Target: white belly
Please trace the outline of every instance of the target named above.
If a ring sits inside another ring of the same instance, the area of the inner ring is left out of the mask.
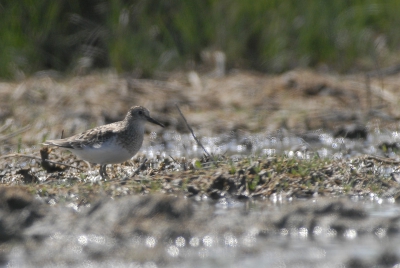
[[[114,143],[105,143],[98,147],[99,148],[93,147],[87,147],[83,149],[70,149],[70,151],[74,153],[77,157],[81,159],[92,163],[103,164],[114,164],[123,162],[128,160],[132,158],[137,152],[131,153],[127,150]]]

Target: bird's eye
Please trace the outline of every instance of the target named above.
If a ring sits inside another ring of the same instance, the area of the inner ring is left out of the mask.
[[[139,116],[140,115],[143,115],[143,111],[138,111]]]

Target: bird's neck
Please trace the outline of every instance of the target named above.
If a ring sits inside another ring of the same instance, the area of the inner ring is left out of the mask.
[[[133,121],[128,121],[126,125],[126,130],[131,133],[140,134],[144,135],[143,134],[145,130],[145,127],[143,122],[139,120],[135,120]]]

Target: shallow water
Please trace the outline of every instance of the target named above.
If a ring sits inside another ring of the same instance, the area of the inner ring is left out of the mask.
[[[243,155],[248,155],[271,156],[284,153],[290,156],[292,155],[303,158],[309,158],[317,153],[321,157],[331,157],[338,158],[349,157],[361,154],[382,155],[382,150],[378,147],[384,143],[393,144],[400,142],[400,131],[376,128],[369,132],[366,139],[349,139],[341,137],[334,137],[332,133],[323,132],[322,130],[318,130],[298,135],[292,134],[284,130],[280,130],[272,133],[268,132],[255,134],[238,134],[233,132],[216,136],[203,136],[200,141],[208,152],[212,154]],[[151,133],[141,152],[150,158],[160,155],[164,157],[170,155],[173,157],[196,157],[201,156],[204,152],[202,148],[197,144],[191,134],[181,134],[174,131],[165,131],[163,134]],[[390,149],[386,153],[391,157],[397,157]]]
[[[203,197],[195,197],[194,209],[203,219],[202,226],[193,227],[190,234],[178,232],[166,239],[158,234],[148,235],[127,234],[122,240],[93,231],[88,232],[83,227],[72,230],[44,231],[36,225],[27,230],[27,237],[36,237],[40,232],[50,233],[39,246],[33,248],[28,245],[14,247],[8,255],[5,267],[26,267],[40,265],[67,267],[170,267],[400,267],[400,236],[398,231],[391,231],[389,222],[398,222],[400,217],[400,205],[392,198],[381,198],[374,195],[366,196],[357,196],[340,200],[365,212],[367,218],[360,220],[371,224],[358,228],[360,219],[347,218],[343,226],[349,226],[340,231],[330,226],[337,224],[335,219],[323,226],[297,225],[275,228],[273,220],[293,213],[293,207],[300,206],[307,207],[314,203],[318,204],[322,200],[295,200],[273,195],[267,200],[256,200],[243,202],[232,199],[222,199],[215,203]],[[269,156],[282,154],[307,159],[318,153],[320,157],[345,158],[361,154],[382,155],[379,145],[384,142],[391,143],[400,142],[400,135],[395,131],[383,131],[376,129],[369,134],[367,139],[352,140],[341,138],[335,138],[330,134],[317,131],[302,137],[282,132],[273,134],[239,135],[232,133],[215,137],[203,137],[201,141],[209,153],[230,155],[232,158],[249,155]],[[163,132],[162,137],[154,133],[150,133],[150,139],[141,151],[147,158],[162,157],[199,157],[204,153],[190,134],[179,134],[175,132]],[[66,220],[82,212],[66,207],[60,207],[58,215]],[[388,152],[388,156],[397,157],[394,153]],[[54,257],[62,251],[62,258]],[[136,252],[130,259],[131,252]],[[333,218],[341,216],[334,214]]]
[[[131,232],[123,232],[123,237],[107,234],[112,230],[125,227],[116,223],[122,216],[121,205],[108,200],[101,217],[82,214],[82,221],[72,219],[80,216],[63,207],[55,208],[57,217],[49,223],[39,223],[27,229],[25,233],[27,243],[23,246],[15,246],[7,257],[6,267],[30,267],[39,265],[45,267],[133,267],[137,268],[174,267],[400,267],[400,230],[387,222],[399,222],[400,214],[400,205],[395,202],[393,198],[384,199],[371,195],[366,197],[319,199],[290,201],[275,196],[269,200],[263,200],[242,202],[235,200],[222,199],[217,202],[201,200],[192,203],[196,216],[174,222],[151,220],[147,224],[151,231]],[[314,206],[316,207],[314,215],[316,219],[322,215],[322,220],[316,220],[316,225],[311,228],[305,224],[303,228],[295,222],[304,220],[300,214],[280,229],[276,223],[298,212],[292,208],[297,207],[304,211]],[[354,215],[342,215],[334,209],[326,215],[321,214],[321,203],[329,204],[322,209],[338,202],[350,208]],[[183,225],[190,224],[190,234],[182,228],[174,227],[178,222]],[[143,221],[142,217],[135,215],[131,226]],[[330,224],[324,225],[327,219]]]
[[[400,241],[400,235],[387,235],[387,230],[383,228],[370,232],[361,232],[350,228],[339,235],[335,230],[325,230],[316,226],[313,231],[305,228],[282,229],[277,233],[268,231],[260,235],[256,227],[257,222],[253,222],[254,226],[250,225],[244,226],[248,231],[244,235],[236,237],[230,233],[217,234],[208,238],[212,243],[207,243],[207,237],[200,238],[200,246],[196,247],[188,246],[181,250],[179,254],[181,259],[178,266],[172,264],[172,267],[215,267],[349,267],[349,262],[360,261],[368,266],[379,263],[379,259],[386,255],[393,256],[395,263],[391,263],[389,267],[393,267],[396,262],[400,267],[400,249],[398,245]],[[281,213],[294,204],[293,202],[275,203],[265,200],[249,207],[245,204],[223,205],[219,204],[215,205],[215,216],[231,218],[230,214],[240,215],[252,218],[254,215],[272,217]],[[400,216],[400,206],[391,199],[383,200],[379,198],[354,198],[351,202],[355,202],[363,207],[370,218],[382,220]],[[383,262],[381,267],[386,267]],[[240,219],[235,220],[240,223]]]

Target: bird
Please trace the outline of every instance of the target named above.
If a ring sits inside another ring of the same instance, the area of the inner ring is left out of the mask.
[[[115,164],[124,162],[132,158],[138,152],[142,145],[144,137],[145,123],[148,122],[164,127],[164,125],[151,117],[149,111],[145,107],[139,106],[132,106],[129,110],[123,120],[109,124],[96,127],[70,137],[61,139],[49,140],[45,141],[42,145],[49,146],[53,146],[68,149],[79,158],[88,162],[93,163],[100,164],[99,174],[104,179],[108,178],[106,167],[107,164]]]

